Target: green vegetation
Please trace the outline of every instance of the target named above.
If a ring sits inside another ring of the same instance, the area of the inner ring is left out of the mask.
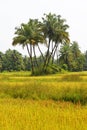
[[[46,100],[63,101],[69,101],[74,103],[78,103],[78,102],[82,104],[86,104],[87,102],[87,73],[83,72],[77,73],[70,73],[53,75],[43,76],[42,77],[40,76],[37,77],[33,76],[34,77],[30,76],[29,77],[30,73],[29,72],[25,72],[17,73],[19,72],[11,73],[13,72],[9,73],[2,73],[0,76],[0,98],[7,98],[5,97],[12,98],[18,98],[27,99],[42,100]]]
[[[36,73],[38,70],[40,75],[44,73],[45,74],[49,73],[49,69],[48,68],[51,62],[53,65],[54,61],[55,53],[56,53],[58,49],[58,45],[61,43],[62,44],[66,43],[66,44],[70,43],[69,35],[67,31],[67,29],[70,27],[66,24],[66,20],[61,18],[61,16],[59,15],[49,13],[48,16],[46,13],[42,19],[42,21],[40,21],[37,19],[29,19],[28,23],[24,24],[23,22],[18,29],[17,27],[15,32],[16,36],[13,39],[12,45],[18,45],[18,44],[22,46],[23,48],[26,47],[28,52],[31,66],[32,75],[36,75],[35,71]],[[42,57],[43,61],[41,65],[42,65],[42,69],[39,69],[40,66],[37,60],[35,48],[38,47],[38,49],[40,52],[40,56]],[[45,46],[46,50],[44,55],[39,45],[40,44],[41,44]],[[33,60],[34,58],[34,62]],[[35,62],[35,66],[34,64]]]
[[[61,46],[60,51],[60,57],[56,60],[55,58],[54,60],[54,64],[53,62],[52,64],[53,60],[52,58],[51,61],[50,61],[48,66],[47,67],[46,71],[44,74],[43,67],[43,62],[44,64],[42,56],[37,57],[36,60],[37,58],[37,62],[39,65],[37,69],[36,64],[34,57],[33,57],[32,61],[33,59],[34,71],[34,75],[41,75],[54,74],[58,72],[60,72],[64,70],[69,71],[79,71],[86,70],[87,59],[86,54],[82,54],[81,51],[80,51],[77,43],[73,43],[73,44],[66,45],[66,44]],[[1,52],[0,53],[0,72],[7,71],[11,72],[14,71],[29,71],[31,70],[31,66],[30,59],[28,56],[21,56],[23,55],[18,52],[19,51],[8,49],[5,53],[5,54]],[[72,46],[77,46],[77,50],[75,53],[72,48],[74,47]]]
[[[44,14],[44,15],[41,20],[41,21],[37,19],[28,19],[30,20],[26,23],[22,23],[20,26],[15,28],[15,36],[13,39],[12,44],[13,46],[17,45],[21,45],[24,49],[26,46],[29,57],[27,56],[23,56],[17,51],[8,49],[4,55],[1,51],[0,54],[0,72],[7,71],[31,71],[31,75],[41,75],[54,74],[58,72],[60,72],[64,70],[71,71],[82,71],[87,69],[87,53],[84,54],[80,51],[78,43],[77,41],[71,42],[70,40],[68,31],[67,31],[69,27],[66,23],[66,20],[64,19],[59,15],[48,13],[50,14]]]
[[[45,14],[41,21],[37,19],[29,19],[28,23],[23,23],[18,27],[14,29],[16,29],[15,33],[15,37],[13,39],[12,45],[21,45],[23,48],[26,47],[29,55],[29,57],[21,55],[18,51],[9,49],[4,53],[0,52],[0,111],[0,130],[87,130],[87,72],[82,71],[87,69],[87,52],[84,54],[80,51],[78,43],[75,40],[72,44],[70,41],[69,34],[66,30],[70,27],[66,23],[66,19],[60,18],[62,16],[49,13],[50,14]],[[41,50],[41,46],[45,47],[46,50],[44,52]],[[35,49],[39,50],[40,54],[38,57]],[[83,72],[76,72],[81,71]]]
[[[87,61],[86,60],[85,54],[84,54],[80,51],[78,43],[74,41],[72,44],[65,44],[60,47],[60,52],[59,63],[61,67],[65,69],[71,71],[75,71],[73,72],[77,71],[81,71],[84,70],[84,66],[86,68],[85,64],[86,64]]]

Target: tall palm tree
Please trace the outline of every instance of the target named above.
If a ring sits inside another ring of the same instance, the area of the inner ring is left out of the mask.
[[[68,43],[70,42],[69,37],[69,35],[67,31],[66,31],[69,26],[66,24],[64,23],[66,22],[64,18],[63,20],[60,15],[57,16],[54,14],[49,13],[48,15],[44,15],[47,17],[43,18],[43,25],[44,23],[43,31],[45,35],[48,40],[48,48],[47,52],[46,59],[44,66],[45,70],[46,69],[50,61],[51,57],[54,57],[55,55],[55,53],[57,49],[59,44],[62,43],[66,43],[64,42]],[[49,52],[50,48],[50,44],[53,43],[54,41],[54,45],[52,45],[52,48],[51,52]]]
[[[26,45],[27,49],[30,59],[31,63],[32,73],[34,73],[33,54],[35,59],[35,60],[38,67],[37,59],[36,61],[36,56],[35,47],[38,46],[38,48],[44,61],[43,70],[43,71],[46,70],[46,69],[50,62],[50,60],[52,57],[54,52],[56,52],[59,44],[60,43],[68,42],[69,40],[68,36],[69,38],[68,32],[66,32],[66,31],[68,27],[69,26],[65,24],[65,20],[63,19],[59,16],[57,16],[54,14],[49,13],[48,16],[46,13],[44,18],[42,18],[43,20],[44,21],[40,22],[36,19],[30,19],[28,23],[26,24],[22,23],[20,27],[16,28],[16,33],[15,31],[16,36],[13,39],[13,40],[12,44],[15,45],[19,44],[23,46],[21,47],[25,47]],[[39,46],[39,43],[46,43],[47,40],[47,52],[45,58],[44,57],[44,56]],[[54,43],[53,44],[53,45],[50,44]],[[51,48],[52,46],[52,50]]]
[[[30,19],[28,23],[26,24],[23,23],[19,28],[16,28],[16,32],[15,33],[17,36],[13,38],[12,46],[13,45],[18,45],[16,44],[22,45],[23,49],[26,45],[27,49],[31,62],[32,73],[34,73],[33,57],[33,54],[36,60],[35,46],[39,44],[37,43],[43,43],[44,41],[44,36],[41,30],[40,23],[37,19]]]
[[[56,22],[56,15],[54,14],[49,13],[48,15],[46,14],[45,13],[45,17],[41,19],[43,19],[43,31],[45,36],[47,40],[47,52],[45,58],[44,67],[44,69],[46,65],[47,66],[50,53],[50,49],[52,52],[53,48],[53,45],[51,47],[51,42],[53,44],[53,38],[55,34]],[[52,47],[52,50],[49,48]]]

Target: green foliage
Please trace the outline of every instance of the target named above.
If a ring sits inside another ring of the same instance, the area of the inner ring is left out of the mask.
[[[35,69],[33,74],[31,74],[36,76],[38,75],[40,75],[38,76],[43,75],[56,74],[56,73],[61,72],[61,67],[55,64],[51,64],[47,67],[45,71],[43,69],[43,63],[42,65],[40,64],[39,68],[35,67],[34,69]]]
[[[67,44],[69,45],[66,44],[62,45],[60,49],[60,57],[59,62],[60,60],[60,64],[62,67],[62,64],[66,64],[68,68],[69,71],[82,71],[83,69],[84,64],[85,60],[85,58],[83,54],[82,54],[80,50],[77,42],[73,42],[71,45]]]
[[[14,46],[18,44],[22,45],[22,47],[26,47],[28,52],[31,66],[31,71],[33,76],[35,73],[42,74],[44,71],[44,74],[47,73],[45,74],[49,73],[49,74],[53,72],[54,74],[54,69],[50,68],[49,69],[50,62],[53,56],[53,59],[55,55],[55,51],[56,53],[58,48],[59,43],[64,43],[65,40],[68,44],[69,42],[69,35],[67,31],[68,26],[69,27],[66,23],[65,25],[66,20],[61,18],[61,16],[59,15],[49,13],[44,15],[44,18],[42,18],[42,21],[38,21],[38,19],[29,19],[28,23],[22,23],[18,29],[17,27],[15,32],[16,36],[13,39],[12,45],[14,45]],[[44,70],[39,69],[39,66],[37,60],[37,56],[35,50],[36,46],[38,46],[38,48],[43,59],[43,65],[42,69]],[[43,44],[47,48],[46,51],[46,55],[44,56],[42,52],[40,46],[39,48],[39,43]],[[34,65],[34,61],[36,62],[36,66]],[[35,68],[37,65],[37,69]],[[53,46],[51,49],[52,44]],[[54,45],[53,43],[54,41]]]
[[[49,73],[52,74],[52,73],[55,74],[59,72],[61,72],[61,67],[55,64],[50,64],[47,69],[48,73],[49,75]]]
[[[17,71],[24,70],[24,67],[22,55],[17,51],[15,50],[9,50],[11,49],[7,50],[4,56],[4,60],[3,63],[4,65],[3,66],[4,70],[11,71]]]
[[[68,70],[68,68],[67,64],[63,64],[62,67],[64,70]]]
[[[34,73],[30,74],[33,76],[37,76],[44,75],[45,74],[43,70],[43,65],[40,64],[37,69],[37,67],[34,67]]]
[[[4,59],[4,55],[1,51],[0,54],[0,72],[4,71],[3,70]]]
[[[0,52],[0,71],[19,71],[23,70],[28,71],[26,70],[31,71],[32,75],[37,75],[54,74],[63,70],[76,71],[82,71],[84,67],[85,71],[87,67],[87,56],[81,53],[78,43],[75,40],[74,42],[70,44],[69,34],[66,30],[70,27],[66,24],[66,20],[61,17],[61,15],[59,15],[48,13],[50,14],[44,14],[44,16],[40,22],[38,19],[28,19],[30,20],[26,23],[23,23],[18,27],[15,28],[15,35],[16,35],[13,39],[12,45],[21,45],[23,48],[26,47],[29,55],[29,59],[27,56],[23,57],[22,56],[20,53],[15,50],[7,50],[5,54],[4,54]],[[43,45],[44,46],[45,45],[46,50],[44,55],[43,52],[40,47],[39,44]],[[41,56],[37,57],[36,48],[37,47],[40,53],[40,55]],[[59,46],[61,42],[62,46],[60,47]],[[57,64],[55,67],[55,63]],[[60,48],[60,52],[59,49],[59,47]]]
[[[0,73],[2,70],[2,60],[0,58]]]
[[[23,56],[24,68],[25,71],[30,71],[31,70],[31,66],[29,57],[28,56],[25,56],[24,58]]]
[[[84,55],[85,60],[83,69],[86,70],[87,70],[87,50]]]

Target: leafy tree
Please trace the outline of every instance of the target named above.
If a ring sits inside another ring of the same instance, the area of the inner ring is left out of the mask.
[[[4,63],[5,59],[4,61],[5,57],[5,54],[1,52],[0,53],[0,71],[2,72],[5,68],[4,69],[5,61]]]
[[[69,45],[65,44],[62,46],[61,45],[60,52],[60,60],[59,58],[60,62],[61,65],[66,64],[68,66],[68,70],[73,71],[78,71],[83,70],[84,62],[85,61],[84,56],[81,52],[79,48],[79,46],[77,42],[73,42],[73,43]]]
[[[87,70],[87,50],[84,55],[85,59],[84,66],[84,70]]]
[[[77,42],[75,41],[74,40],[71,46],[71,48],[73,55],[74,59],[77,59],[81,52],[79,48],[79,46]]]
[[[83,54],[81,52],[79,48],[78,42],[74,41],[71,47],[71,50],[73,54],[73,61],[72,65],[74,62],[74,66],[72,67],[73,71],[78,71],[83,70],[83,67],[85,59]]]
[[[24,65],[22,56],[19,52],[15,50],[10,50],[10,49],[6,51],[4,59],[4,70],[11,71],[17,71],[24,70]]]
[[[3,54],[4,53],[0,52],[0,73],[2,71],[3,67]]]
[[[23,59],[24,65],[24,70],[26,71],[31,70],[30,60],[29,57],[25,56]]]

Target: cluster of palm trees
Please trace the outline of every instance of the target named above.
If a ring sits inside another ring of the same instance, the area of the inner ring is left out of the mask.
[[[60,54],[59,59],[61,68],[65,63],[67,67],[67,70],[72,71],[82,71],[84,68],[85,58],[85,54],[82,53],[79,48],[78,42],[74,41],[73,42],[69,44],[64,44],[66,45],[63,44],[60,48],[60,52],[59,50]]]
[[[70,43],[69,36],[67,30],[69,27],[66,23],[65,25],[66,20],[61,18],[61,17],[59,14],[58,16],[54,14],[48,13],[50,14],[44,14],[44,16],[40,22],[38,19],[29,19],[29,22],[25,24],[23,23],[19,26],[21,27],[16,28],[15,35],[16,35],[13,39],[12,45],[16,45],[18,44],[22,45],[23,48],[26,47],[30,58],[31,66],[32,70],[32,74],[34,74],[37,67],[38,71],[40,66],[38,63],[36,53],[36,48],[37,46],[39,50],[42,58],[43,60],[42,66],[42,70],[41,71],[45,73],[47,70],[47,68],[49,65],[51,61],[53,63],[56,51],[58,50],[58,46],[61,42],[63,44],[68,43]],[[45,55],[43,52],[40,47],[40,44],[46,46],[46,50]],[[33,63],[33,58],[36,64],[36,67],[35,67]]]

